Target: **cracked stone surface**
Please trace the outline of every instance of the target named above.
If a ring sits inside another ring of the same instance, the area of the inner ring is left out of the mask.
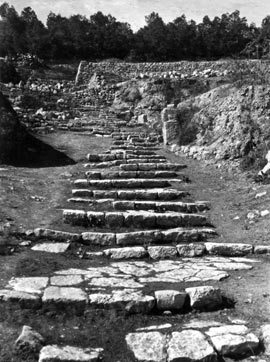
[[[35,251],[47,252],[52,253],[63,253],[68,250],[68,249],[70,245],[69,243],[45,243],[41,244],[38,244],[32,247],[31,249]]]
[[[205,362],[209,361],[213,362],[217,361],[217,356],[213,348],[209,343],[206,338],[204,334],[199,331],[193,330],[185,330],[181,332],[173,332],[170,340],[168,346],[168,362],[188,361],[198,361]]]
[[[259,339],[253,333],[249,333],[249,329],[244,325],[227,325],[229,326],[214,327],[210,328],[208,332],[205,333],[210,337],[212,342],[215,348],[221,355],[231,357],[251,355],[255,352],[259,345]]]
[[[256,263],[253,259],[217,257],[212,256],[198,259],[194,257],[170,260],[147,261],[143,260],[127,261],[112,261],[108,264],[93,267],[64,269],[56,271],[49,277],[30,277],[12,278],[4,290],[0,291],[0,300],[7,302],[17,302],[22,304],[35,306],[40,305],[40,297],[43,304],[75,304],[86,305],[89,297],[90,304],[99,306],[106,305],[112,307],[120,304],[126,308],[126,301],[129,300],[128,311],[149,310],[152,302],[156,300],[159,309],[179,310],[184,300],[184,291],[174,290],[173,284],[180,283],[218,281],[228,277],[228,271],[251,269]],[[192,288],[189,292],[191,300],[191,307],[199,310],[209,305],[209,300],[217,306],[222,304],[220,294],[213,299],[213,291],[204,290],[209,287],[204,286],[195,288],[197,292],[203,289],[203,293],[192,294]],[[164,284],[163,288],[156,290],[155,297],[142,294],[145,287],[152,287],[152,283],[160,283]],[[135,297],[133,301],[130,297],[131,292]],[[166,283],[170,285],[166,292]],[[21,298],[20,297],[19,293],[24,293]]]
[[[139,361],[152,362],[166,362],[167,359],[165,343],[166,345],[166,336],[158,332],[146,332],[144,333],[131,333],[126,336],[126,342],[128,346],[134,354],[135,358]]]

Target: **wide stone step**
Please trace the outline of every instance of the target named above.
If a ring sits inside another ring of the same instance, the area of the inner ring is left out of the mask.
[[[153,170],[168,171],[179,171],[186,168],[188,166],[183,164],[162,163],[151,163],[147,164],[141,163],[133,163],[131,164],[120,164],[120,168],[125,171],[148,171]]]
[[[208,224],[206,216],[199,214],[191,214],[172,212],[163,213],[139,211],[119,212],[101,212],[65,209],[67,210],[63,210],[63,218],[65,223],[75,225],[79,225],[87,227],[103,227],[116,228],[127,227],[144,228],[148,229],[157,228],[167,229],[176,227],[193,226],[204,226]]]
[[[106,154],[94,155],[88,154],[87,157],[88,161],[98,163],[105,162],[109,162],[119,160],[117,161],[122,160],[123,162],[119,163],[160,163],[167,162],[166,158],[162,156],[154,155],[158,157],[153,157],[147,156],[149,157],[134,155],[129,154],[127,159],[123,153],[115,153],[113,154]]]
[[[148,147],[141,145],[125,145],[121,146],[115,145],[111,145],[110,148],[110,150],[116,150],[120,149],[125,150],[149,150],[153,151],[156,150],[156,151],[160,149],[160,148],[152,146],[153,147]]]
[[[146,189],[124,190],[100,190],[80,189],[76,189],[72,190],[73,197],[77,197],[82,198],[82,197],[91,198],[96,198],[100,199],[102,198],[106,199],[110,198],[124,200],[163,200],[161,201],[177,200],[190,195],[187,191],[182,191],[174,189],[152,188],[154,189]]]
[[[152,188],[169,187],[173,183],[178,182],[178,183],[183,181],[179,179],[171,179],[167,180],[163,179],[142,179],[136,178],[138,179],[115,179],[93,180],[81,179],[73,181],[76,187],[84,188],[93,187],[102,189],[121,188],[126,188],[130,189],[139,188]]]
[[[205,202],[183,203],[185,202],[166,202],[144,201],[136,201],[126,200],[118,201],[109,198],[103,199],[70,198],[67,202],[91,205],[95,207],[103,206],[108,207],[115,210],[152,210],[160,212],[172,211],[179,212],[192,213],[201,212],[209,209],[209,203]]]
[[[85,174],[88,179],[93,180],[115,179],[119,178],[124,179],[132,179],[136,178],[145,179],[165,178],[184,177],[184,175],[179,175],[174,171],[160,170],[162,171],[109,171],[105,172],[93,171],[86,171]]]
[[[90,232],[85,232],[80,235],[84,244],[88,245],[111,246],[139,246],[168,244],[187,243],[195,243],[205,241],[216,236],[217,235],[215,230],[210,228],[174,228],[166,230],[148,230],[124,233],[112,233]],[[188,249],[186,246],[186,252],[185,256],[195,256],[198,251],[195,246],[190,246]],[[40,234],[37,230],[35,234]]]

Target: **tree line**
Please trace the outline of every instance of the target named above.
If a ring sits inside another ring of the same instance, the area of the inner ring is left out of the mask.
[[[19,54],[27,54],[49,60],[73,60],[83,59],[92,61],[113,58],[123,59],[127,61],[166,61],[210,59],[216,59],[230,57],[236,57],[261,58],[270,57],[270,15],[263,19],[261,26],[257,27],[254,23],[248,24],[247,19],[240,16],[239,10],[224,14],[211,20],[208,16],[204,17],[201,23],[186,19],[185,15],[181,15],[169,23],[165,23],[158,13],[154,12],[145,17],[145,26],[133,33],[130,24],[118,21],[115,17],[98,12],[89,17],[78,15],[66,17],[50,12],[45,25],[39,20],[35,12],[31,7],[25,7],[19,15],[14,7],[4,2],[0,7],[0,56],[6,56],[13,57]]]

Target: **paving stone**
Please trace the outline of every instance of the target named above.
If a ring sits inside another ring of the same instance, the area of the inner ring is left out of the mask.
[[[164,335],[159,332],[149,332],[145,333],[131,333],[126,336],[126,342],[129,348],[133,353],[137,361],[146,362],[166,362],[167,358],[166,353],[166,335]]]
[[[39,362],[98,362],[101,358],[103,353],[103,349],[94,349],[90,348],[86,349],[82,349],[77,347],[69,346],[65,346],[49,345],[42,348],[39,358]]]
[[[29,326],[25,325],[24,325],[21,333],[15,342],[15,349],[17,353],[24,354],[39,353],[45,343],[45,340],[40,333],[37,332]]]
[[[152,259],[157,259],[172,258],[177,256],[177,251],[176,247],[170,246],[149,246],[147,249],[147,250],[149,254]]]
[[[86,233],[82,233],[82,239],[85,244],[90,245],[110,246],[115,245],[116,241],[116,234],[112,233],[106,233],[88,232],[84,232]]]
[[[150,230],[148,231],[143,231],[126,233],[122,233],[116,234],[116,241],[117,245],[124,245],[122,246],[131,245],[148,245],[152,243],[160,243],[162,240],[162,236],[160,231],[156,230]]]
[[[168,352],[168,357],[167,361],[170,362],[190,361],[191,362],[217,362],[217,356],[213,348],[209,343],[206,338],[201,332],[194,330],[185,330],[180,332],[173,332],[170,341],[169,339],[167,354]]]
[[[183,309],[187,295],[186,293],[177,291],[175,290],[158,290],[160,291],[155,291],[154,294],[156,301],[156,306],[158,310],[179,310]]]
[[[200,286],[202,287],[198,287],[186,288],[185,290],[188,295],[189,295],[190,299],[190,304],[193,309],[202,310],[214,310],[221,306],[222,304],[222,296],[219,288],[217,288],[210,286]]]
[[[209,254],[213,254],[225,256],[244,256],[252,253],[253,249],[253,246],[249,244],[243,244],[223,243],[207,243],[206,246],[207,247],[207,251]]]
[[[205,244],[198,243],[194,244],[195,243],[191,243],[189,244],[180,244],[176,246],[179,256],[184,257],[198,257],[204,255],[206,251],[206,247]]]
[[[266,324],[261,326],[261,330],[263,345],[265,350],[264,353],[269,356],[270,356],[270,324]]]
[[[141,247],[125,247],[121,248],[109,249],[104,250],[104,254],[107,256],[108,256],[113,259],[125,259],[138,258],[142,258],[148,255],[148,254],[145,248]]]
[[[242,356],[251,355],[255,354],[255,352],[259,345],[259,340],[253,333],[249,333],[247,327],[243,325],[227,325],[229,326],[214,327],[209,329],[207,333],[211,338],[211,340],[215,348],[220,355],[236,358]]]
[[[43,290],[45,289],[48,283],[49,279],[48,277],[21,277],[16,278],[12,278],[9,282],[9,284],[15,291],[19,291],[27,293],[31,293],[41,295]]]
[[[90,286],[105,287],[120,288],[135,289],[142,288],[145,286],[144,285],[134,280],[134,278],[126,275],[125,276],[121,275],[113,275],[115,276],[106,277],[102,276],[104,277],[91,278],[88,283]]]
[[[81,235],[76,233],[72,233],[61,231],[49,229],[37,228],[35,230],[34,228],[34,233],[37,238],[43,238],[51,240],[62,241],[68,241],[75,242],[80,241],[81,237]]]
[[[27,293],[20,291],[6,289],[4,290],[0,290],[0,301],[3,302],[18,304],[21,308],[26,309],[37,309],[41,307],[41,300],[40,296],[33,294]]]
[[[61,275],[57,276],[54,276],[50,278],[50,284],[56,286],[72,286],[80,284],[83,282],[83,279],[81,275]]]
[[[69,243],[44,243],[42,244],[38,244],[31,248],[31,250],[43,252],[56,253],[63,253],[68,250],[68,249],[70,245]]]
[[[44,306],[48,308],[53,307],[53,308],[57,307],[61,308],[70,307],[80,313],[82,313],[84,310],[88,301],[88,298],[86,294],[82,289],[78,288],[70,287],[65,287],[51,286],[46,288],[43,295],[42,300]]]
[[[153,297],[145,295],[141,292],[136,291],[132,290],[114,290],[111,294],[101,293],[89,294],[89,300],[90,306],[97,308],[115,309],[124,310],[132,314],[136,314],[140,313],[145,314],[149,313],[155,306],[155,301]]]

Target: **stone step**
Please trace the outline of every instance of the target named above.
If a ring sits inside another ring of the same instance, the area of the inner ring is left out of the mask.
[[[65,362],[70,361],[70,362],[74,361],[79,362],[90,362],[101,361],[103,356],[103,348],[89,348],[85,349],[72,346],[47,345],[47,346],[42,347],[41,352],[40,350],[39,358],[38,362]]]
[[[179,171],[186,168],[188,166],[183,164],[162,163],[151,163],[147,164],[139,163],[133,163],[131,164],[121,164],[119,165],[122,170],[127,171],[142,171],[159,170],[163,171],[168,170],[175,171]]]
[[[95,198],[103,198],[107,199],[110,198],[124,200],[163,200],[161,201],[177,200],[190,195],[187,191],[182,191],[174,189],[151,188],[153,189],[143,189],[127,190],[121,189],[123,190],[100,190],[80,189],[76,189],[72,190],[73,197],[77,197],[82,198],[80,197]]]
[[[76,225],[88,227],[101,227],[118,228],[125,227],[129,228],[131,227],[151,229],[154,228],[158,228],[167,229],[177,227],[184,227],[205,226],[209,224],[205,215],[190,213],[189,214],[185,213],[170,212],[164,213],[140,211],[118,212],[103,212],[76,210],[65,209],[63,212],[63,218],[64,222],[72,225]]]
[[[174,171],[170,171],[164,170],[165,171],[160,170],[162,171],[109,171],[105,172],[93,171],[86,171],[85,173],[86,177],[90,180],[119,179],[117,178],[125,179],[133,179],[137,178],[144,179],[168,178],[181,177],[186,177],[183,175],[178,174]]]
[[[175,228],[164,230],[148,230],[124,233],[89,232],[77,233],[68,233],[64,231],[50,229],[38,228],[29,231],[23,236],[34,241],[52,241],[56,243],[65,243],[66,245],[70,245],[70,243],[82,243],[90,246],[94,245],[103,246],[139,246],[144,245],[144,246],[156,244],[169,244],[206,242],[209,238],[213,238],[217,236],[217,234],[215,230],[211,228],[183,228]],[[186,256],[192,256],[192,247],[189,252]],[[206,247],[207,253],[212,251]],[[238,248],[238,256],[239,254],[239,246]],[[210,243],[212,246],[214,243]],[[236,251],[237,244],[235,248]]]
[[[191,213],[202,212],[209,209],[209,203],[205,202],[183,203],[185,202],[170,202],[140,201],[136,201],[126,200],[118,201],[109,198],[103,199],[70,198],[67,202],[73,203],[91,205],[95,207],[106,207],[110,208],[114,210],[119,210],[123,211],[128,210],[152,210],[160,212],[164,212],[169,211]]]
[[[160,164],[160,163],[164,164],[168,161],[165,159],[158,159],[154,160],[148,159],[147,158],[143,159],[133,158],[135,159],[122,159],[110,161],[100,162],[96,162],[84,164],[84,167],[87,168],[106,168],[119,166],[127,164],[134,164],[139,163],[140,165],[148,163],[152,164],[155,163]]]
[[[166,230],[148,230],[124,233],[112,233],[90,232],[85,232],[81,234],[82,240],[84,244],[88,245],[111,246],[140,246],[168,244],[168,245],[180,243],[195,243],[205,241],[216,236],[217,235],[215,230],[210,228],[173,228]],[[186,256],[190,257],[198,254],[196,247],[191,245],[192,246],[186,247]],[[207,250],[205,247],[203,250]]]
[[[121,153],[113,153],[109,154],[98,154],[100,155],[88,154],[87,157],[88,161],[97,163],[102,162],[106,162],[111,161],[120,160],[124,159],[132,161],[131,163],[136,163],[136,162],[140,163],[151,162],[167,162],[166,158],[164,156],[154,155],[145,157],[144,155],[139,156],[141,155],[130,154],[125,157],[125,154]],[[141,159],[143,160],[145,161],[141,161]],[[138,161],[133,161],[136,160]]]
[[[120,147],[117,145],[111,145],[110,148],[110,150],[115,150],[119,149],[126,150],[145,150],[158,151],[160,148],[152,146],[153,147],[148,147],[141,145],[142,146],[136,145],[124,145]]]
[[[134,179],[115,179],[93,180],[81,179],[73,181],[76,187],[83,188],[93,187],[102,189],[121,188],[126,188],[130,189],[139,188],[152,188],[169,187],[172,183],[179,182],[183,182],[179,179],[171,179],[167,180],[163,179],[141,179],[138,178]]]

